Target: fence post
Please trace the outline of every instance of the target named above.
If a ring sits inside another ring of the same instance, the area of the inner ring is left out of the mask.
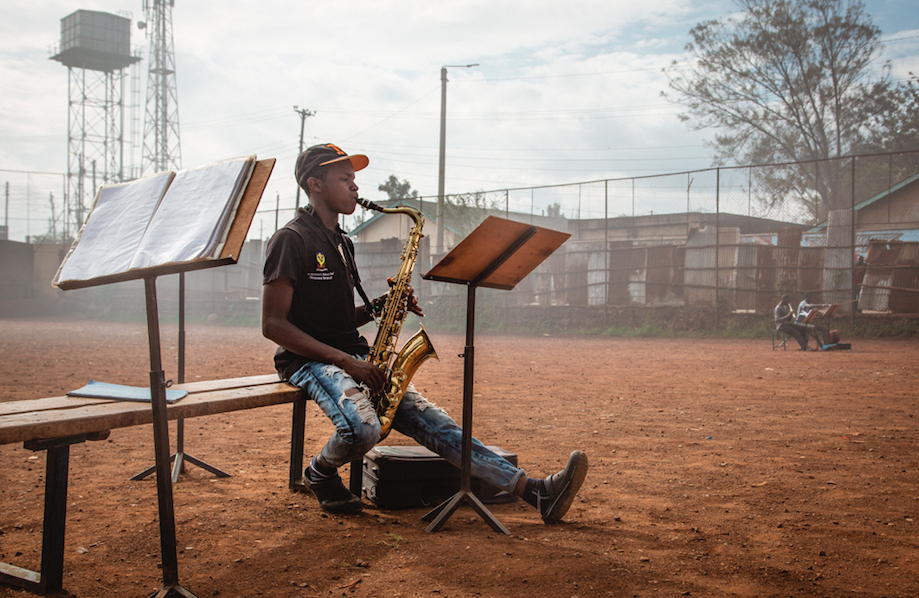
[[[720,292],[720,197],[720,167],[716,169],[716,205],[715,264],[715,301],[716,323],[715,321],[716,333],[720,328],[720,308],[719,304]]]
[[[856,266],[855,251],[857,239],[856,230],[857,225],[856,200],[855,194],[856,190],[856,163],[857,157],[853,156],[851,170],[851,225],[850,229],[851,233],[850,264],[850,297],[856,298],[855,284],[855,270]],[[850,314],[850,326],[854,328],[855,320],[855,315],[858,305],[853,302]]]
[[[504,323],[504,332],[507,332],[509,326],[508,322],[510,313],[509,307],[510,295],[512,293],[503,293],[504,297],[505,312]],[[509,191],[507,188],[505,191],[505,215],[506,219],[509,219]]]
[[[822,201],[820,174],[820,160],[815,160],[815,189],[816,193],[815,202],[815,219],[818,223],[820,221],[819,212]],[[829,219],[829,213],[827,213],[827,223]]]
[[[607,329],[609,326],[609,302],[610,252],[608,236],[609,232],[608,199],[608,180],[604,180],[604,242],[605,268],[604,303],[604,324]]]

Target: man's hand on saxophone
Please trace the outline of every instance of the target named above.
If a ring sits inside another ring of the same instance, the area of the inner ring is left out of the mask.
[[[406,299],[406,303],[403,307],[403,309],[419,316],[424,318],[424,314],[418,302],[417,298],[414,294],[414,290],[411,286],[407,287]],[[387,279],[387,281],[390,287],[395,286],[395,280],[391,277]],[[374,308],[376,305],[377,301],[384,300],[389,296],[385,295],[374,301]]]
[[[386,374],[384,370],[377,366],[367,361],[348,356],[348,359],[342,363],[340,367],[353,378],[362,385],[367,387],[371,395],[375,394],[381,391],[386,383]]]
[[[408,311],[417,315],[420,317],[424,317],[424,314],[417,300],[417,298],[414,294],[413,288],[409,287],[407,297],[407,311]]]

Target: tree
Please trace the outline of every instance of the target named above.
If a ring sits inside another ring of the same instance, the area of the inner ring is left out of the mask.
[[[904,83],[893,89],[892,93],[874,98],[878,105],[872,108],[871,112],[877,115],[875,147],[876,151],[909,151],[919,148],[919,80],[914,73],[910,73],[910,78]]]
[[[476,228],[490,213],[499,211],[499,203],[497,199],[489,199],[484,190],[459,194],[450,195],[445,198],[444,211],[444,221],[449,224],[459,238],[464,238]]]
[[[561,211],[561,206],[559,202],[555,202],[549,205],[548,204],[546,211],[546,215],[550,217],[560,217],[565,218]]]
[[[410,182],[406,180],[400,182],[398,178],[394,175],[390,175],[388,180],[378,186],[378,190],[386,192],[390,200],[414,199],[418,197],[418,190],[412,190]]]
[[[786,169],[756,169],[756,174],[770,193],[762,199],[770,206],[794,196],[815,220],[827,210],[849,207],[852,199],[837,191],[840,177],[825,164],[816,175],[813,162],[889,146],[899,138],[889,111],[905,88],[890,81],[888,63],[875,74],[871,66],[882,50],[880,34],[860,0],[734,0],[743,12],[737,17],[700,23],[689,32],[693,41],[685,47],[691,59],[681,68],[668,72],[669,84],[689,113],[680,116],[695,130],[712,128],[718,131],[710,143],[718,165],[731,161],[753,165],[812,161]]]

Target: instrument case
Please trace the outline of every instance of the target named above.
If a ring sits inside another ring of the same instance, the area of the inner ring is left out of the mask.
[[[435,453],[422,446],[377,446],[364,455],[362,466],[362,489],[364,496],[381,508],[390,509],[425,507],[433,508],[460,490],[460,470]],[[473,477],[471,481],[471,490],[483,503],[490,504],[516,501],[515,496]],[[493,451],[517,466],[517,455],[495,446],[488,446]]]

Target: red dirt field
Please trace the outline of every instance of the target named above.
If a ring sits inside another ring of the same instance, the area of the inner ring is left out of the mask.
[[[185,427],[185,451],[233,474],[223,480],[192,466],[174,487],[181,584],[197,596],[323,597],[476,597],[583,598],[599,596],[884,597],[919,595],[919,492],[917,406],[919,340],[851,340],[851,351],[811,353],[772,351],[770,340],[630,339],[590,337],[503,337],[477,335],[474,435],[514,453],[529,474],[543,476],[559,470],[571,450],[586,449],[591,463],[587,479],[563,524],[544,525],[531,507],[518,502],[488,507],[512,534],[497,534],[469,507],[460,508],[437,534],[425,532],[424,509],[386,511],[367,501],[360,516],[325,515],[310,496],[287,491],[290,405],[188,420]],[[72,446],[64,586],[75,597],[150,596],[162,586],[155,478],[133,483],[127,478],[154,462],[151,427],[114,430],[108,440]],[[0,320],[0,401],[59,395],[92,379],[147,386],[149,366],[144,324]],[[0,561],[37,570],[40,559],[44,456],[17,445],[0,446]],[[192,325],[188,327],[187,381],[270,373],[272,347],[255,328]],[[431,334],[441,360],[424,363],[415,378],[417,388],[459,418],[462,401],[462,334]],[[306,456],[321,448],[332,427],[312,404],[307,411]],[[175,326],[162,327],[167,379],[175,376]],[[25,592],[0,586],[0,598],[28,596]],[[411,444],[394,432],[384,444]]]

